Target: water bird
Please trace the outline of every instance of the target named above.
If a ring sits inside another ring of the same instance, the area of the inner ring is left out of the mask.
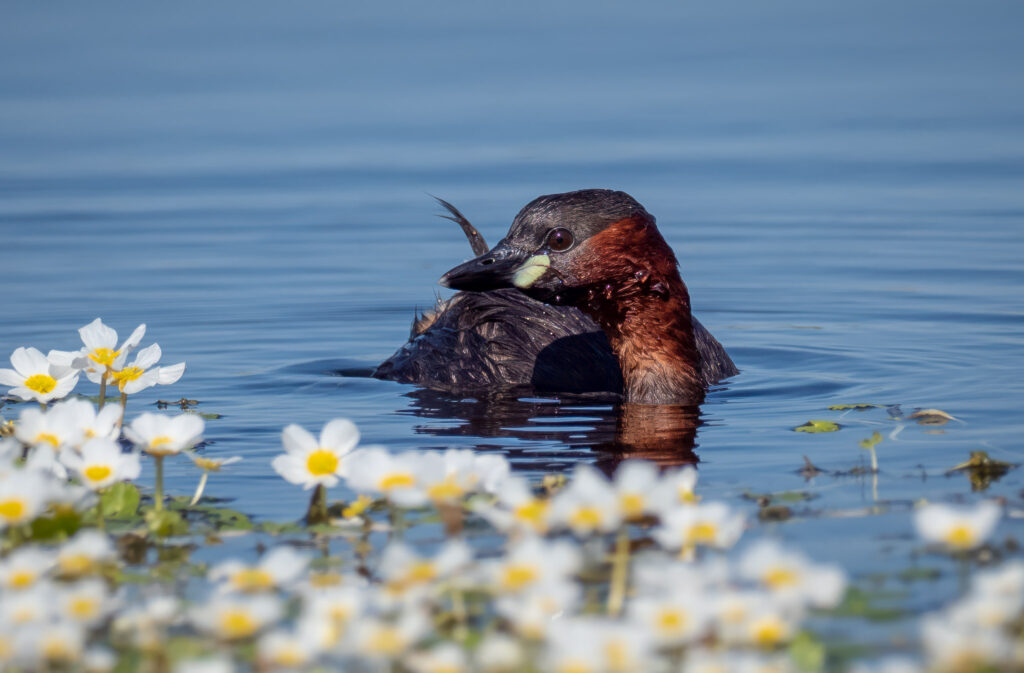
[[[538,197],[518,212],[506,237],[490,250],[476,228],[451,204],[438,199],[465,233],[477,257],[446,272],[439,284],[461,291],[415,319],[409,341],[375,370],[374,376],[464,395],[523,388],[549,392],[598,392],[618,394],[629,404],[700,404],[707,386],[739,373],[721,344],[691,315],[689,293],[678,272],[678,260],[655,226],[655,219],[635,199],[621,191],[590,189]]]

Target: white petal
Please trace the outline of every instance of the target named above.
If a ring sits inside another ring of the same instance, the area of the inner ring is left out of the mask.
[[[78,372],[58,379],[55,387],[48,395],[49,400],[65,398],[74,388],[77,384],[79,376]]]
[[[161,347],[155,343],[145,348],[139,350],[134,360],[133,364],[143,369],[148,369],[154,366],[159,360],[162,354]]]
[[[141,341],[146,331],[146,325],[143,323],[138,326],[126,340],[119,350],[129,352],[135,349]]]
[[[147,370],[136,379],[126,382],[124,386],[123,392],[129,395],[135,394],[150,387],[155,386],[159,380],[159,368]]]
[[[334,419],[326,424],[322,430],[320,437],[320,446],[330,448],[337,449],[340,454],[344,455],[351,451],[359,441],[359,431],[353,422],[347,419]]]
[[[11,354],[11,361],[15,369],[26,378],[34,374],[41,373],[48,373],[49,369],[49,363],[41,352],[37,349],[33,347],[19,347]]]
[[[101,318],[96,318],[94,321],[83,327],[78,330],[83,342],[90,352],[98,348],[106,348],[112,350],[116,348],[117,335],[116,331],[112,328],[103,324]]]
[[[174,435],[176,439],[184,440],[185,449],[198,442],[201,437],[205,427],[205,423],[200,415],[192,413],[184,413],[172,419],[171,423],[174,430]]]
[[[316,449],[318,445],[315,437],[304,428],[296,424],[291,424],[282,431],[281,437],[283,445],[286,451],[290,453],[303,454]]]
[[[20,386],[23,384],[27,377],[21,375],[14,370],[5,368],[0,368],[0,385],[9,386]]]
[[[157,368],[158,374],[158,383],[162,385],[168,385],[177,382],[181,377],[185,369],[185,363],[181,362],[174,365]]]

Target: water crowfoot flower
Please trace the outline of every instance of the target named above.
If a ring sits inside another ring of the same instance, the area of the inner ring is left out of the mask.
[[[107,535],[96,530],[84,529],[75,534],[58,549],[57,556],[58,573],[61,577],[69,579],[97,573],[105,565],[113,562],[116,558],[116,551],[113,544]]]
[[[207,575],[211,582],[219,583],[219,591],[226,592],[259,593],[285,588],[297,580],[306,570],[310,562],[308,557],[298,553],[289,547],[278,547],[266,554],[257,564],[251,565],[235,560],[227,560],[213,567]]]
[[[274,457],[272,467],[288,482],[301,485],[307,490],[318,485],[332,487],[338,483],[339,478],[348,474],[348,462],[344,458],[353,451],[359,440],[359,433],[354,423],[346,419],[334,419],[326,424],[321,431],[319,441],[310,433],[299,425],[291,424],[284,429],[281,437],[286,453]]]
[[[222,467],[242,461],[242,456],[234,456],[227,458],[212,458],[200,455],[192,451],[185,451],[186,455],[192,460],[194,464],[202,470],[202,475],[189,505],[192,506],[196,505],[200,500],[208,480],[208,476],[210,472],[219,472]]]
[[[137,347],[144,335],[146,328],[145,324],[140,324],[118,349],[117,344],[117,332],[112,328],[104,324],[100,318],[78,329],[84,347],[78,351],[50,351],[48,357],[66,368],[85,371],[87,377],[91,382],[100,384],[100,407],[103,408],[108,375],[117,359],[129,353]]]
[[[27,408],[22,411],[15,427],[15,437],[28,447],[44,446],[54,449],[78,444],[84,438],[84,431],[79,422],[80,405],[91,407],[90,403],[77,400],[68,400],[56,404],[44,411],[38,408]]]
[[[679,549],[685,554],[692,551],[698,546],[706,546],[721,549],[731,548],[742,534],[745,524],[744,516],[740,513],[732,511],[726,503],[712,502],[711,503],[677,507],[664,515],[662,525],[653,531],[652,536],[666,549],[674,550]]]
[[[81,453],[67,450],[61,454],[61,461],[78,475],[84,485],[95,491],[101,490],[118,481],[137,479],[142,467],[137,453],[124,453],[118,443],[106,438],[97,438],[88,441],[82,446]]]
[[[844,595],[846,580],[843,570],[835,566],[815,565],[798,552],[785,550],[775,541],[762,540],[747,549],[739,564],[739,572],[742,577],[757,581],[781,600],[797,604],[806,604],[821,608],[835,608]]]
[[[19,347],[12,353],[10,360],[14,369],[0,368],[0,385],[11,386],[9,394],[26,401],[34,400],[44,405],[53,400],[65,397],[73,390],[78,380],[78,372],[71,371],[43,355],[39,350],[32,347]]]
[[[174,365],[159,367],[155,366],[162,354],[159,344],[153,344],[137,352],[134,360],[128,364],[124,364],[127,354],[123,352],[115,361],[108,376],[112,381],[116,382],[122,395],[122,406],[124,406],[125,397],[139,392],[155,385],[167,385],[172,384],[179,380],[183,374],[185,367],[185,363],[181,362]]]
[[[197,606],[189,612],[191,621],[201,630],[223,641],[232,641],[250,638],[280,618],[282,611],[281,603],[275,596],[259,595],[250,598],[230,597],[222,597],[214,598],[204,605]]]
[[[568,486],[553,497],[551,505],[552,521],[567,527],[577,536],[583,537],[596,533],[606,533],[616,529],[622,520],[619,499],[612,486],[605,477],[590,465],[581,464],[575,470]]]
[[[0,480],[0,531],[12,526],[17,526],[30,522],[38,516],[50,498],[52,490],[50,478],[27,467]]]
[[[124,430],[125,436],[141,450],[153,456],[155,463],[155,481],[154,508],[159,512],[163,507],[163,460],[166,456],[176,454],[195,445],[200,440],[205,425],[203,419],[198,415],[186,413],[173,418],[146,412],[134,419],[129,427]]]
[[[941,504],[928,504],[917,510],[914,515],[914,523],[919,535],[927,541],[933,543],[940,543],[954,551],[966,551],[978,547],[988,538],[998,522],[1002,510],[995,502],[983,501],[972,507],[959,508]]]
[[[350,460],[350,468],[347,476],[348,486],[358,492],[380,493],[390,502],[400,507],[415,507],[424,504],[428,499],[418,477],[419,457],[415,453],[392,454],[382,447],[368,447],[353,454]]]

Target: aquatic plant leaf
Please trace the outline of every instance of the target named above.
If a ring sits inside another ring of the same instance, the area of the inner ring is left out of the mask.
[[[951,420],[960,420],[946,412],[938,409],[918,409],[908,416],[908,418],[917,420],[918,424],[923,425],[944,425]]]
[[[140,493],[137,487],[127,482],[118,482],[105,489],[101,495],[102,507],[104,518],[131,518],[137,515],[140,499]]]
[[[841,604],[830,613],[835,616],[858,617],[877,622],[893,621],[905,616],[905,611],[896,607],[889,607],[878,605],[880,601],[905,598],[905,594],[901,592],[874,592],[870,593],[857,587],[851,587],[847,591]]]
[[[875,431],[871,437],[864,439],[859,442],[859,446],[864,449],[869,450],[873,448],[883,440],[883,436],[879,432]]]
[[[837,411],[854,410],[862,411],[873,408],[882,408],[882,405],[870,403],[854,403],[850,404],[843,404],[831,405],[826,408],[829,410]]]
[[[789,655],[800,670],[809,673],[816,673],[824,669],[826,654],[826,646],[812,634],[806,631],[800,631],[789,646]]]
[[[69,537],[79,530],[82,523],[80,515],[70,507],[61,507],[50,516],[38,517],[31,522],[31,540],[38,541],[61,539]]]
[[[810,420],[805,423],[792,429],[797,432],[816,433],[824,433],[837,431],[842,427],[833,421],[823,420]]]
[[[163,537],[188,533],[188,525],[178,512],[169,509],[159,510],[151,509],[145,512],[144,519],[148,529],[152,534]]]
[[[986,451],[971,451],[969,460],[948,469],[947,474],[959,471],[967,472],[973,491],[984,491],[990,486],[992,482],[998,480],[1017,465],[1008,462],[996,460],[989,457]]]

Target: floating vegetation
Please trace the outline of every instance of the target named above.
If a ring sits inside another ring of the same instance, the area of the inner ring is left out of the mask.
[[[817,497],[810,491],[744,494],[758,508],[699,498],[695,468],[661,469],[648,461],[626,460],[609,476],[586,464],[534,483],[512,472],[506,457],[463,450],[393,453],[382,447],[361,446],[358,428],[346,419],[328,420],[316,435],[295,424],[282,429],[282,453],[266,467],[311,495],[304,522],[258,521],[205,493],[210,476],[242,459],[201,450],[206,424],[192,399],[157,404],[182,413],[127,415],[129,397],[150,385],[170,385],[184,372],[184,364],[158,368],[159,348],[145,348],[128,364],[146,329],[141,325],[118,347],[116,333],[98,320],[82,328],[83,350],[69,353],[18,348],[0,378],[14,396],[39,405],[23,407],[0,441],[0,669],[16,671],[391,671],[399,673],[613,673],[675,671],[823,671],[873,653],[815,634],[811,624],[823,615],[888,623],[904,618],[903,598],[911,582],[936,580],[939,570],[916,567],[899,575],[900,592],[856,585],[840,566],[816,562],[789,543],[760,534],[757,521],[788,522],[793,508]],[[856,670],[946,671],[1021,670],[1020,626],[1024,617],[1024,563],[1016,560],[973,572],[1003,513],[994,500],[966,506],[923,504],[911,514],[927,552],[951,556],[964,571],[965,589],[960,600],[923,620],[919,657],[908,663],[857,664]],[[164,493],[164,462],[187,460],[197,468],[198,484],[192,495]],[[978,452],[953,470],[1003,475],[1011,466]],[[236,537],[260,552],[255,559],[208,552]],[[96,402],[70,396],[82,372],[102,388]],[[811,420],[797,432],[835,432],[838,423]],[[329,498],[330,490],[344,484],[354,497],[346,503]],[[800,473],[809,479],[824,472],[806,458]],[[153,484],[138,484],[144,461],[153,467]],[[884,436],[876,432],[860,444],[872,452]],[[105,404],[107,386],[118,389],[121,404]]]
[[[986,451],[971,451],[969,460],[959,464],[948,470],[947,474],[958,472],[964,472],[968,475],[973,491],[984,491],[993,483],[1018,466],[1015,464],[990,458]]]

